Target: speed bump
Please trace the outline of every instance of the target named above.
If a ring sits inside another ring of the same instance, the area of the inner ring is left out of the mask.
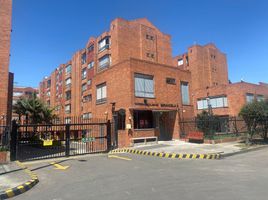
[[[184,154],[176,153],[152,152],[151,151],[132,149],[124,148],[122,149],[116,149],[109,152],[109,154],[120,153],[129,153],[141,155],[152,156],[164,158],[181,159],[208,159],[212,160],[215,159],[219,159],[221,158],[221,154],[217,153],[207,154]]]
[[[0,193],[0,200],[7,199],[16,196],[25,192],[29,190],[35,185],[39,182],[37,175],[24,166],[21,162],[17,161],[16,160],[17,165],[21,167],[24,171],[26,173],[31,177],[31,179],[23,184],[22,184],[18,186],[4,191]]]

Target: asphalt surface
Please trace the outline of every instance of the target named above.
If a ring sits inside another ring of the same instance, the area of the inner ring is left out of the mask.
[[[29,165],[38,175],[40,182],[31,190],[14,198],[17,200],[62,200],[70,199],[119,200],[138,200],[160,200],[175,199],[190,200],[194,199],[205,200],[245,200],[267,200],[268,196],[268,150],[265,149],[257,151],[226,158],[222,160],[187,160],[171,159],[137,155],[125,154],[115,154],[119,157],[108,158],[107,155],[92,157],[86,157],[61,162],[60,165],[70,167],[64,170],[54,169],[56,167],[46,162]]]

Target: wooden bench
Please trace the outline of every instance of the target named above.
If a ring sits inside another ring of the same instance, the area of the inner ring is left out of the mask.
[[[187,137],[189,142],[196,142],[201,143],[199,142],[203,143],[204,141],[204,136],[203,132],[196,131],[188,133],[188,136]]]
[[[139,144],[147,144],[149,141],[149,143],[153,142],[154,143],[158,143],[158,137],[156,136],[148,136],[150,137],[145,137],[131,138],[130,141],[131,139],[131,144],[133,145],[138,143]]]

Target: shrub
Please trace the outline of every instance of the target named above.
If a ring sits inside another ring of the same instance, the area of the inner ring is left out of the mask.
[[[203,113],[198,114],[196,120],[197,128],[204,133],[205,137],[212,138],[213,138],[218,128],[220,121],[219,117],[209,113],[206,111],[201,112]]]
[[[259,101],[255,101],[251,103],[245,104],[241,109],[241,110],[239,114],[243,119],[245,122],[247,126],[248,133],[247,142],[248,143],[253,140],[252,139],[253,137],[256,133],[260,133],[262,135],[263,139],[267,139],[268,125],[268,102],[263,101],[257,102]]]

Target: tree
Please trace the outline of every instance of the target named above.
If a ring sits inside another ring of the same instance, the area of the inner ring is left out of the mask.
[[[13,112],[19,115],[19,119],[22,117],[20,116],[25,116],[26,118],[26,123],[39,124],[44,122],[45,123],[51,123],[54,118],[57,117],[53,114],[53,110],[55,109],[51,109],[46,105],[37,97],[36,93],[29,97],[23,97],[19,99],[13,107]]]
[[[197,128],[203,132],[205,136],[207,136],[211,138],[213,138],[214,135],[219,126],[220,120],[218,116],[213,115],[213,113],[210,113],[206,111],[202,111],[202,113],[198,114],[196,120]]]
[[[257,102],[259,101],[255,101],[251,103],[249,103],[247,104],[242,107],[240,113],[238,114],[242,117],[245,122],[247,126],[248,133],[246,142],[248,145],[250,141],[252,141],[253,136],[260,131],[264,139],[268,138],[267,137],[268,125],[268,102],[263,101]]]

